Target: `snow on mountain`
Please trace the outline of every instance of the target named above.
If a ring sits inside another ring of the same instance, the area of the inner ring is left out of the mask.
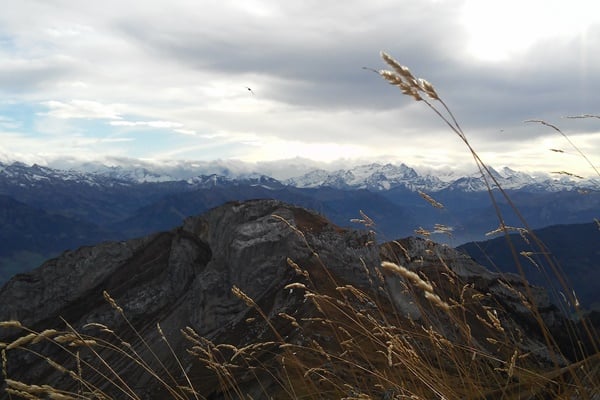
[[[373,164],[361,165],[350,169],[340,170],[330,172],[323,170],[316,170],[295,178],[287,179],[285,183],[292,186],[308,188],[312,187],[329,186],[342,189],[358,189],[381,190],[388,190],[394,187],[402,186],[412,190],[438,190],[443,186],[443,182],[434,176],[421,176],[414,169],[402,164],[398,165],[388,164],[383,165],[374,163]]]
[[[326,186],[331,177],[331,173],[325,170],[321,169],[316,169],[303,175],[299,176],[295,178],[291,178],[284,181],[288,185],[296,187],[313,188],[315,187]]]
[[[14,186],[31,187],[72,182],[92,186],[102,186],[106,187],[121,186],[126,186],[144,183],[179,182],[194,188],[208,188],[220,185],[236,185],[243,184],[263,187],[269,189],[275,189],[284,186],[280,182],[270,177],[257,173],[234,174],[225,169],[220,169],[221,174],[208,174],[190,175],[197,170],[192,169],[185,172],[181,171],[177,174],[168,174],[163,171],[155,171],[145,167],[137,166],[128,167],[120,166],[105,166],[97,164],[87,165],[86,172],[71,170],[63,170],[46,167],[35,164],[29,165],[19,162],[8,164],[0,163],[0,187],[6,184]],[[185,179],[180,178],[182,175]]]
[[[578,190],[600,190],[600,183],[594,179],[574,179],[568,176],[562,175],[551,175],[544,173],[539,173],[531,175],[505,167],[498,171],[490,167],[489,169],[492,175],[504,190],[510,190],[522,189],[530,191],[541,191],[552,192]],[[491,178],[487,178],[487,185],[480,173],[474,173],[458,178],[453,181],[448,183],[446,189],[450,190],[469,191],[486,191],[489,184],[489,188],[496,188],[496,185]]]
[[[105,183],[108,179],[113,184],[125,184],[129,182],[119,179],[71,170],[59,170],[38,165],[37,164],[29,165],[19,162],[14,162],[11,164],[6,164],[0,163],[0,177],[5,182],[15,184],[22,186],[38,186],[42,184],[56,182],[77,182],[92,185],[99,185]]]
[[[83,163],[64,163],[70,169],[56,169],[38,165],[29,165],[18,162],[9,164],[0,163],[0,178],[10,181],[19,180],[21,185],[32,185],[45,181],[76,181],[91,185],[128,185],[140,183],[181,182],[194,187],[212,187],[216,185],[233,185],[242,184],[259,185],[268,188],[277,188],[287,185],[302,188],[332,187],[340,189],[366,189],[374,191],[384,191],[399,187],[414,191],[421,190],[428,192],[434,192],[442,190],[471,191],[483,191],[496,185],[489,178],[487,183],[478,172],[460,176],[448,171],[428,171],[420,174],[414,169],[404,164],[397,165],[372,163],[331,171],[317,167],[299,176],[280,181],[260,172],[254,171],[246,163],[221,161],[207,162],[178,162],[155,164],[145,161],[127,160],[121,165],[108,165],[97,162]],[[531,175],[504,167],[498,171],[490,168],[491,173],[503,189],[525,189],[533,191],[598,190],[600,186],[598,180],[591,179],[583,180],[564,175],[554,175],[542,174]]]
[[[92,161],[84,161],[74,158],[70,159],[66,158],[47,160],[46,166],[60,170],[75,170],[83,172],[139,182],[158,182],[186,180],[198,176],[209,176],[214,174],[234,179],[242,177],[255,177],[259,175],[250,164],[239,161],[231,160],[195,161],[178,160],[170,161],[152,161],[119,157],[111,157],[100,160]]]
[[[399,187],[403,187],[414,191],[421,190],[429,192],[434,192],[442,190],[473,191],[485,191],[488,187],[495,188],[496,184],[489,176],[486,182],[479,172],[463,175],[457,175],[454,171],[432,170],[420,175],[416,170],[403,164],[398,165],[388,164],[383,165],[375,163],[331,172],[321,169],[312,171],[303,175],[283,181],[288,185],[307,188],[329,186],[341,189],[366,189],[378,191]],[[561,175],[557,176],[540,173],[532,175],[505,167],[498,171],[490,167],[489,171],[501,187],[506,190],[517,189],[526,189],[532,191],[546,191],[595,190],[600,189],[600,183],[597,179],[575,180],[569,176]]]

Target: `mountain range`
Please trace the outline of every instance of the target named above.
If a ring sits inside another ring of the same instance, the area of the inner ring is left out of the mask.
[[[294,160],[286,162],[253,165],[234,161],[195,162],[175,161],[168,163],[155,163],[138,160],[116,159],[109,165],[98,162],[53,162],[61,167],[47,167],[36,164],[27,164],[20,162],[0,162],[0,169],[5,178],[12,175],[20,179],[28,174],[30,180],[43,179],[53,179],[87,181],[91,184],[104,182],[108,179],[124,183],[151,183],[177,181],[187,181],[191,184],[198,177],[217,177],[222,180],[243,182],[269,177],[283,185],[301,188],[311,188],[327,186],[342,189],[351,189],[388,190],[399,186],[414,190],[436,192],[444,189],[467,191],[486,191],[486,185],[479,172],[463,173],[451,170],[428,170],[420,173],[416,169],[403,164],[373,163],[325,169],[320,166],[311,167],[307,160]],[[557,171],[551,174],[541,172],[530,174],[504,167],[499,170],[489,169],[504,189],[523,189],[531,191],[596,190],[600,189],[600,178],[581,178],[563,171]]]
[[[186,217],[199,214],[229,201],[263,198],[278,199],[319,212],[338,225],[358,227],[356,220],[364,220],[361,211],[373,221],[367,228],[377,233],[379,240],[391,240],[416,234],[416,230],[438,241],[455,246],[466,242],[486,239],[485,234],[498,226],[498,220],[483,179],[475,175],[460,176],[448,171],[436,174],[421,174],[406,165],[370,164],[332,171],[316,169],[287,168],[302,174],[285,178],[276,179],[233,164],[222,163],[206,165],[189,163],[157,166],[147,163],[112,166],[91,163],[75,165],[70,169],[58,169],[15,162],[0,164],[0,216],[2,220],[0,255],[0,284],[16,273],[28,270],[66,250],[107,240],[125,240],[178,226]],[[598,217],[600,194],[598,179],[581,180],[562,174],[552,177],[545,175],[533,176],[505,168],[492,172],[533,229],[551,225],[589,222]],[[506,202],[499,200],[498,204],[507,225],[518,225],[519,221],[511,212]],[[425,192],[444,206],[436,209],[422,197]]]

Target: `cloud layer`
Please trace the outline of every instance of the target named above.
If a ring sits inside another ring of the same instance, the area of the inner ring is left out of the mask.
[[[565,139],[546,127],[522,122],[528,119],[545,119],[560,126],[592,160],[600,147],[599,119],[565,120],[561,116],[600,113],[600,7],[593,1],[518,1],[489,2],[448,0],[404,1],[324,1],[282,2],[271,0],[232,1],[123,1],[83,2],[72,0],[45,2],[24,0],[6,4],[0,17],[0,152],[14,157],[66,155],[87,158],[105,155],[159,159],[234,159],[262,161],[298,156],[325,161],[341,158],[393,158],[414,165],[461,165],[470,162],[460,142],[425,105],[413,102],[364,67],[384,68],[378,52],[385,49],[419,76],[431,81],[456,115],[473,144],[490,163],[524,169],[572,168],[578,173],[589,172],[580,158],[572,154]],[[565,153],[550,152],[548,148],[564,148]]]

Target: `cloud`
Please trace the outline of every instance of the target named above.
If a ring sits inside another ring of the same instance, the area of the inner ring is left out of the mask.
[[[197,135],[197,132],[193,130],[185,129],[174,129],[174,131],[181,134],[186,135],[194,136]]]
[[[18,58],[12,59],[0,51],[0,57],[4,58],[0,62],[0,93],[26,93],[36,90],[44,90],[44,88],[51,87],[53,82],[59,79],[63,79],[68,76],[72,71],[69,61],[63,57],[50,57],[46,59],[26,59]]]
[[[491,61],[505,61],[531,47],[541,40],[550,39],[554,40],[559,37],[577,37],[585,34],[586,30],[591,23],[600,23],[600,17],[590,14],[592,3],[579,1],[575,6],[567,5],[561,0],[508,0],[500,2],[484,2],[471,0],[466,2],[462,14],[461,19],[469,34],[467,48],[477,59]],[[516,8],[520,12],[514,12]],[[510,20],[510,26],[506,25]]]
[[[560,124],[569,135],[584,138],[588,150],[596,154],[598,122],[562,120],[563,115],[591,113],[600,101],[600,12],[592,1],[492,1],[485,7],[475,0],[386,0],[334,2],[280,2],[272,0],[202,2],[202,7],[183,0],[142,2],[109,0],[99,3],[70,1],[32,2],[26,0],[13,4],[0,14],[0,92],[4,97],[29,106],[29,112],[1,113],[34,136],[44,134],[44,125],[64,130],[63,137],[87,136],[100,138],[122,135],[126,128],[153,128],[139,145],[115,150],[154,158],[167,155],[194,158],[271,158],[281,155],[381,156],[391,154],[407,161],[448,164],[464,161],[464,147],[443,122],[422,103],[415,103],[362,66],[385,68],[378,51],[386,50],[417,75],[431,81],[455,114],[473,144],[495,162],[510,158],[514,166],[534,164],[535,146],[554,136],[554,132],[522,123],[534,117]],[[256,96],[249,95],[246,86],[251,87]],[[528,155],[520,159],[509,154]]]
[[[119,120],[117,121],[111,121],[109,124],[113,126],[136,127],[164,128],[180,128],[184,125],[178,122],[164,121],[131,121]],[[180,131],[181,129],[175,130]]]
[[[49,109],[51,111],[38,113],[42,115],[63,119],[87,118],[96,119],[121,119],[121,117],[115,110],[119,105],[107,105],[95,101],[85,100],[71,100],[66,102],[51,100],[40,103]]]
[[[20,121],[0,115],[0,130],[10,130],[10,131],[18,129],[22,127],[22,123]]]

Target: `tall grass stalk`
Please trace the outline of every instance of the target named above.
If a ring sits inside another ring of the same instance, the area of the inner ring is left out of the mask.
[[[557,278],[560,285],[578,315],[583,321],[586,330],[595,352],[599,352],[598,341],[598,336],[593,333],[581,312],[578,301],[560,265],[550,256],[551,252],[547,248],[543,242],[539,239],[512,200],[472,146],[451,110],[438,94],[433,85],[424,79],[414,77],[408,68],[402,65],[387,53],[381,52],[382,59],[394,70],[384,70],[376,71],[380,76],[391,84],[400,88],[403,94],[407,95],[416,101],[422,102],[436,114],[461,140],[465,144],[473,158],[486,185],[492,203],[500,224],[499,228],[504,234],[513,257],[515,264],[527,287],[527,282],[521,260],[509,236],[509,231],[495,195],[493,189],[497,189],[522,224],[529,237],[535,244],[537,253],[544,255],[545,260],[553,275]],[[597,169],[579,148],[557,127],[544,121],[538,120],[531,120],[552,128],[568,140],[571,145],[575,148],[600,177]],[[544,323],[539,313],[532,304],[539,324],[546,337],[546,341],[550,348],[556,348],[556,343],[548,333]],[[530,299],[532,294],[528,292]]]

